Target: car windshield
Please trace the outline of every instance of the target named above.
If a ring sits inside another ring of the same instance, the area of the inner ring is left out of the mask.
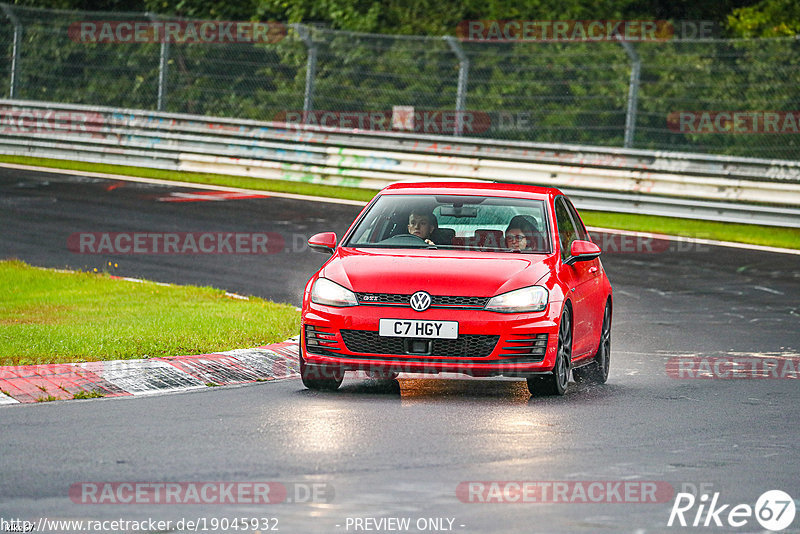
[[[387,194],[379,197],[365,214],[343,245],[348,247],[371,248],[431,248],[523,253],[550,253],[551,247],[544,201],[527,199],[457,195],[399,195]]]

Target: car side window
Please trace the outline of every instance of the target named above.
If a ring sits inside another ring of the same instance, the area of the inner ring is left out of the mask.
[[[569,199],[562,197],[573,220],[575,224],[577,232],[578,239],[586,241],[591,241],[588,233],[581,219],[573,205]]]
[[[560,197],[555,200],[555,212],[561,250],[562,261],[570,257],[570,249],[572,242],[577,239],[577,233],[575,225],[564,202],[563,198]]]

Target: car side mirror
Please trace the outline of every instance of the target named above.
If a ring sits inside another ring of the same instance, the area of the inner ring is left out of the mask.
[[[336,247],[337,235],[332,232],[325,232],[316,234],[308,239],[308,244],[311,249],[320,252],[332,254]]]
[[[568,265],[571,265],[577,262],[592,260],[600,256],[601,250],[599,246],[592,242],[580,240],[577,240],[572,242],[570,249],[570,257],[564,262]]]

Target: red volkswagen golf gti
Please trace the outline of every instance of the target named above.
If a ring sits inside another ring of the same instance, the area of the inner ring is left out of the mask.
[[[310,389],[337,389],[347,370],[364,370],[374,377],[392,379],[399,373],[428,373],[455,372],[478,377],[505,376],[525,378],[532,395],[564,395],[571,371],[576,381],[606,382],[609,370],[612,308],[612,290],[599,258],[600,248],[592,242],[578,214],[568,198],[557,189],[498,183],[397,183],[382,190],[361,213],[338,244],[335,233],[319,233],[308,240],[310,247],[333,255],[309,280],[303,297],[300,368],[303,384]]]

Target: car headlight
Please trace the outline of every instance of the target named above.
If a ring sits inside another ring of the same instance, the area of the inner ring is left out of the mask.
[[[548,301],[548,293],[547,289],[541,286],[532,286],[508,292],[494,297],[489,300],[485,307],[486,310],[504,313],[516,313],[542,311],[546,308]]]
[[[325,278],[318,278],[313,285],[311,294],[312,303],[340,307],[355,306],[359,304],[354,293],[348,289]]]

